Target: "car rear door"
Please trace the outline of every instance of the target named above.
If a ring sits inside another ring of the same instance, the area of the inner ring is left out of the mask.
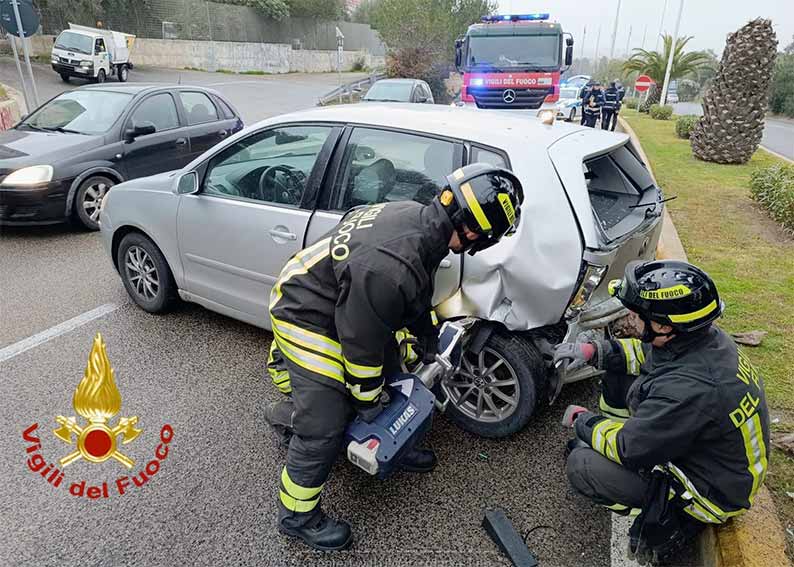
[[[176,103],[171,93],[165,92],[157,92],[147,96],[137,103],[128,116],[122,129],[123,149],[121,159],[122,168],[127,179],[147,176],[180,168],[186,164],[190,151],[188,134],[178,115]],[[126,138],[125,132],[134,128],[146,124],[152,124],[156,129],[155,133],[137,137],[133,139]]]
[[[349,128],[340,143],[329,172],[329,182],[325,185],[307,234],[307,245],[316,241],[337,223],[342,214],[354,206],[384,202],[411,200],[427,204],[438,194],[445,183],[445,177],[463,163],[463,145],[457,141],[416,133],[408,133],[369,127]],[[450,254],[440,265],[436,278],[433,304],[437,305],[452,296],[459,289],[461,273],[461,255]]]
[[[180,251],[185,277],[185,289],[193,300],[212,309],[269,329],[268,300],[271,288],[285,263],[304,246],[306,230],[313,212],[309,196],[316,194],[334,144],[342,128],[326,125],[289,125],[272,127],[252,133],[213,156],[199,169],[204,170],[199,193],[182,196],[177,220]]]
[[[226,118],[222,110],[218,108],[213,98],[205,92],[188,90],[178,90],[178,97],[188,129],[190,142],[191,154],[189,158],[185,163],[191,161],[227,137],[231,135],[237,121],[233,119]]]

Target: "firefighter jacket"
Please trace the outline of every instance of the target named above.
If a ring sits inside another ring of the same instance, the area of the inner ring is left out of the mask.
[[[603,108],[616,111],[620,109],[620,93],[617,88],[609,87],[604,91],[603,96]]]
[[[608,372],[605,379],[619,374],[636,376],[627,394],[627,405],[630,415],[625,421],[605,418],[591,413],[584,414],[575,421],[576,435],[609,459],[629,469],[649,471],[659,467],[667,471],[679,487],[678,494],[690,503],[683,510],[703,522],[721,523],[749,508],[766,474],[769,445],[769,418],[762,378],[729,336],[714,324],[705,329],[676,337],[662,348],[654,348],[635,339],[622,339],[598,344],[599,366]]]
[[[274,337],[283,355],[310,372],[311,376],[335,388],[349,391],[356,404],[364,406],[377,402],[383,383],[384,352],[395,345],[394,332],[406,326],[417,337],[435,332],[430,315],[435,273],[441,261],[448,253],[453,226],[438,200],[426,206],[413,202],[386,203],[355,208],[348,212],[338,225],[316,243],[295,255],[284,267],[271,293],[270,310]]]

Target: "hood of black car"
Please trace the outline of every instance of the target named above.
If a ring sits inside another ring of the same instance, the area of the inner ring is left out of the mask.
[[[103,136],[74,134],[68,133],[30,131],[22,129],[10,129],[0,133],[0,170],[11,170],[30,165],[53,165],[64,159],[78,155],[82,152],[96,147],[104,143]]]

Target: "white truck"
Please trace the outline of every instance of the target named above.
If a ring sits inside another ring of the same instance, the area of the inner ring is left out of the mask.
[[[136,35],[109,30],[70,24],[68,30],[64,30],[55,38],[51,55],[52,69],[60,75],[63,81],[68,82],[71,77],[81,77],[101,83],[113,75],[122,83],[128,79],[128,72],[133,66],[130,60],[130,54]]]

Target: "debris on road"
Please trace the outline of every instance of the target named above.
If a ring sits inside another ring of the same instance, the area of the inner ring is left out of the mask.
[[[491,538],[516,567],[534,567],[538,565],[538,561],[526,546],[524,541],[516,531],[514,527],[503,511],[499,509],[493,510],[486,510],[482,525],[485,530]]]
[[[732,333],[735,342],[742,345],[751,346],[755,347],[759,346],[768,333],[765,331],[756,330],[752,331],[736,333]]]
[[[779,435],[772,435],[772,443],[774,447],[784,451],[788,453],[789,455],[794,456],[794,433],[787,433]]]

